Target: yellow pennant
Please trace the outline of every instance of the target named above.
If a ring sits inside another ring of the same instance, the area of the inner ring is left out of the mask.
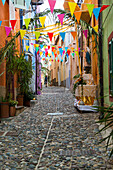
[[[30,46],[26,46],[26,51],[28,51],[29,47]]]
[[[20,30],[20,33],[22,40],[26,32],[26,30]]]
[[[46,47],[47,46],[44,46],[44,50]]]
[[[29,19],[24,19],[25,25],[26,25],[26,29],[28,29],[28,28],[31,18],[27,18]]]
[[[39,47],[39,44],[36,44],[36,47]]]
[[[41,51],[40,54],[40,56],[44,53]]]
[[[98,32],[98,26],[97,24],[95,27],[92,28],[97,32]]]
[[[42,27],[44,27],[46,16],[42,17],[39,17]]]
[[[69,2],[68,3],[70,10],[72,17],[75,10],[77,3]]]
[[[36,40],[38,40],[40,35],[40,32],[36,31],[35,32]]]

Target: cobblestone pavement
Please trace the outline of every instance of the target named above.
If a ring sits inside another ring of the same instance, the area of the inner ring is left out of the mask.
[[[11,121],[3,121],[0,125],[0,170],[14,170],[18,169],[27,170],[33,169],[46,170],[77,170],[81,169],[85,170],[90,169],[88,170],[99,169],[97,170],[113,169],[113,165],[108,163],[108,156],[103,147],[103,144],[97,144],[101,138],[101,134],[95,135],[96,132],[98,132],[98,125],[94,122],[98,117],[98,113],[85,113],[81,114],[77,112],[73,105],[73,95],[67,90],[63,88],[53,87],[43,88],[43,95],[39,96],[36,104],[33,110],[29,108],[22,113],[18,116],[14,117]],[[48,116],[47,113],[53,113],[56,112],[63,112],[63,115],[59,116]]]

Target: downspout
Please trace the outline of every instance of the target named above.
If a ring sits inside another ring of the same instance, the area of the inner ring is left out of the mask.
[[[102,30],[102,13],[100,13],[99,22],[99,46],[100,60],[99,58],[100,66],[100,96],[101,100],[100,98],[101,101],[100,102],[102,108],[104,105],[104,95],[103,80],[103,37],[102,33],[103,35]],[[100,114],[99,119],[102,119],[104,116],[104,114],[101,110]],[[98,6],[100,7],[102,3],[102,0],[98,0]]]

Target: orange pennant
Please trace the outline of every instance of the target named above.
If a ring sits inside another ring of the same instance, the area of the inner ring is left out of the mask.
[[[75,40],[77,33],[76,31],[70,33],[72,34],[74,40]]]
[[[78,12],[74,12],[74,14],[78,23],[79,23],[81,16],[82,12],[80,11]]]

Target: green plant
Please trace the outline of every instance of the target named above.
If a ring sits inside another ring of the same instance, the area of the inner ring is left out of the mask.
[[[28,101],[29,100],[33,100],[34,96],[35,97],[33,93],[31,92],[33,91],[28,91],[24,96],[24,100]]]
[[[102,132],[102,131],[104,132],[110,128],[111,128],[111,130],[107,136],[102,139],[99,143],[101,143],[105,141],[106,141],[106,147],[105,145],[106,149],[107,150],[110,145],[111,147],[111,151],[109,156],[110,158],[113,154],[113,104],[112,104],[108,107],[102,107],[100,106],[95,108],[98,108],[98,112],[99,110],[102,114],[103,112],[103,118],[101,120],[97,121],[98,122],[96,123],[103,124],[103,128],[100,129],[98,133]]]
[[[9,102],[10,106],[14,106],[18,104],[18,101],[13,100],[9,100]]]
[[[86,85],[86,83],[83,79],[83,77],[79,74],[77,75],[76,75],[72,78],[77,79],[74,84],[73,89],[74,94],[75,93],[75,89],[79,86],[77,85],[81,85],[79,84],[83,85],[81,86]]]

